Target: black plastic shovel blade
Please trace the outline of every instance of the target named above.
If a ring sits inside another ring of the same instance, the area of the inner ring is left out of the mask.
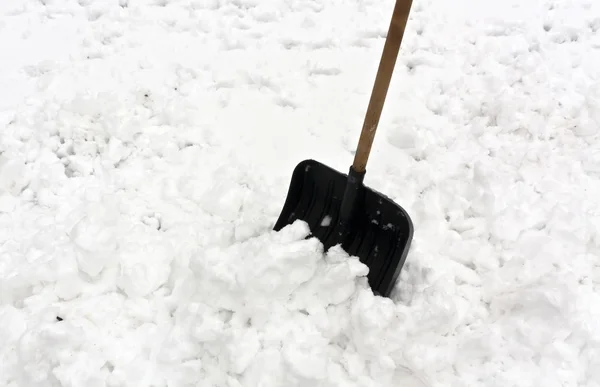
[[[342,201],[346,187],[348,176],[314,160],[305,160],[298,164],[293,173],[287,197],[279,218],[274,227],[277,231],[299,219],[308,223],[312,237],[316,237],[323,243],[325,250],[339,244],[349,255],[356,256],[369,267],[368,281],[374,293],[387,297],[393,288],[403,266],[413,237],[413,224],[406,211],[387,197],[376,191],[362,185],[356,203],[352,218],[342,230],[338,220]]]

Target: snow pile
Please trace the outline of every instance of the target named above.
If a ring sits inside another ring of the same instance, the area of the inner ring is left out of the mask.
[[[15,294],[18,286],[31,286],[36,294],[23,300],[28,313],[13,306],[2,307],[2,319],[7,330],[6,348],[13,346],[14,354],[5,353],[3,376],[28,386],[69,385],[129,385],[135,380],[137,385],[186,386],[199,382],[218,385],[339,385],[377,381],[383,384],[393,381],[401,354],[405,313],[397,314],[390,300],[377,298],[365,290],[364,280],[355,284],[354,279],[366,275],[366,266],[334,249],[324,258],[316,241],[303,239],[308,229],[299,223],[278,234],[272,233],[233,244],[229,247],[206,246],[185,257],[174,255],[175,248],[163,237],[156,235],[152,238],[130,231],[112,240],[125,247],[113,252],[115,264],[104,260],[105,267],[93,275],[86,265],[79,264],[80,275],[61,274],[47,266],[44,272],[46,282],[54,284],[35,292],[37,278],[25,267],[8,275],[14,280],[4,285],[4,294]],[[89,260],[101,261],[111,244],[103,250],[87,244],[86,254],[77,248],[71,248],[72,263],[79,253]],[[106,226],[99,214],[97,219],[80,221],[76,227],[101,232]],[[69,242],[65,239],[61,245],[66,250]]]
[[[405,207],[415,223],[415,240],[392,300],[373,296],[366,283],[367,267],[337,248],[325,254],[301,221],[276,234],[271,229],[285,199],[291,172],[298,161],[311,157],[344,171],[351,161],[394,2],[250,1],[6,1],[0,3],[0,50],[12,53],[0,61],[0,380],[0,386],[371,386],[600,386],[600,264],[600,109],[598,5],[588,1],[527,3],[461,0],[457,3],[429,0],[415,2],[365,181]]]

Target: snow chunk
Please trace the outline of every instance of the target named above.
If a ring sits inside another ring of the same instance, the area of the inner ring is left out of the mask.
[[[78,249],[77,260],[81,271],[93,277],[98,275],[103,269],[107,265],[115,261],[115,254],[117,247],[117,238],[116,219],[117,215],[114,210],[107,212],[105,208],[99,205],[92,205],[86,215],[74,225],[70,233],[71,239]]]
[[[135,238],[127,242],[123,242],[116,253],[121,267],[121,273],[117,281],[119,288],[132,297],[144,296],[156,290],[166,282],[170,274],[170,265],[174,255],[174,251],[170,243],[163,238],[161,234],[156,234],[149,236],[142,230],[141,226],[136,226],[129,235]]]
[[[27,168],[24,162],[17,160],[10,160],[0,154],[0,192],[6,192],[16,196],[18,196],[29,183],[30,179]]]

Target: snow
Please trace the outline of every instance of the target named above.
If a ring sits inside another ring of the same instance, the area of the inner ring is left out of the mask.
[[[375,297],[366,284],[367,267],[337,248],[324,254],[318,241],[305,239],[307,226],[299,222],[277,233],[271,230],[285,199],[292,170],[302,159],[313,158],[344,172],[351,163],[394,1],[116,0],[2,0],[0,8],[0,220],[0,387],[226,386],[600,386],[600,3],[589,0],[519,2],[415,0],[364,182],[399,202],[413,218],[416,236],[392,299]]]

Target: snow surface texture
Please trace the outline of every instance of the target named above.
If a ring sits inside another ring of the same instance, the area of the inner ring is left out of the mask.
[[[293,168],[301,160],[312,157],[345,172],[351,163],[394,1],[356,0],[109,0],[1,0],[0,5],[0,335],[0,386],[46,387],[61,386],[441,386],[600,386],[600,4],[593,0],[551,1],[415,0],[365,181],[405,207],[416,224],[414,243],[392,300],[373,296],[365,282],[366,267],[337,249],[324,256],[317,241],[303,239],[308,229],[299,222],[277,234],[270,230],[283,204]]]

